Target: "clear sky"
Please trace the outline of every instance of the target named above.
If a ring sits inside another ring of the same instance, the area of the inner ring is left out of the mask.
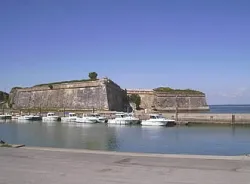
[[[250,104],[250,0],[128,0],[13,0],[0,0],[0,90],[9,92],[13,86],[30,86],[41,83],[75,79],[87,78],[90,71],[96,71],[101,78],[107,76],[124,88],[153,88],[161,86],[167,86],[175,88],[191,88],[203,91],[207,94],[208,104]]]

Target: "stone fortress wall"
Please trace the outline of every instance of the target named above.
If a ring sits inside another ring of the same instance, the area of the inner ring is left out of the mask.
[[[159,92],[149,89],[131,89],[127,90],[128,95],[134,94],[138,94],[141,98],[141,108],[146,109],[154,109],[160,111],[175,111],[177,106],[179,111],[205,111],[209,110],[209,106],[207,104],[206,100],[206,96],[203,94],[177,94],[166,92]]]
[[[93,110],[91,109],[106,111],[126,111],[128,104],[125,90],[121,89],[119,85],[107,78],[92,81],[70,82],[52,84],[52,88],[49,84],[36,86],[28,88],[12,88],[10,95],[10,103],[13,109],[36,109],[40,108],[45,109],[61,109],[63,108],[71,110]],[[159,92],[152,90],[133,89],[131,90],[127,90],[127,95],[135,94],[139,94],[141,98],[141,103],[140,107],[144,109],[154,109],[160,111],[175,111],[177,106],[180,111],[200,111],[209,110],[207,104],[205,94],[175,94],[167,92]]]
[[[125,93],[119,86],[109,79],[106,78],[94,81],[74,82],[58,84],[53,84],[53,88],[50,89],[49,85],[31,87],[31,88],[12,89],[10,96],[12,107],[15,109],[29,109],[40,108],[47,109],[60,108],[64,108],[74,110],[88,110],[92,109],[101,110],[123,110],[123,101]]]

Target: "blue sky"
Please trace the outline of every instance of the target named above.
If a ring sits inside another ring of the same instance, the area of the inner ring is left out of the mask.
[[[109,77],[124,88],[153,88],[161,86],[167,86],[175,88],[191,88],[204,91],[207,95],[209,104],[250,104],[250,1],[236,0],[150,0],[129,0],[123,1],[109,0],[3,0],[0,3],[0,62],[1,66],[0,79],[0,90],[9,91],[14,86],[30,86],[40,83],[66,80],[87,78],[89,71],[96,71],[100,77]]]

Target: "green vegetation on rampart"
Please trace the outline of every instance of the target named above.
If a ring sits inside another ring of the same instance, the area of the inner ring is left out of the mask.
[[[18,89],[22,89],[22,87],[14,87],[12,88],[13,90]]]
[[[89,75],[89,79],[73,80],[68,81],[64,81],[49,83],[39,84],[32,87],[38,87],[45,86],[45,85],[49,86],[50,89],[53,89],[53,85],[67,83],[82,82],[94,81],[98,80],[97,78],[98,74],[95,72],[90,72]]]
[[[191,89],[174,89],[167,87],[158,87],[160,88],[155,88],[154,91],[159,92],[173,93],[176,94],[197,94],[204,95],[204,94],[203,92]]]
[[[49,83],[39,84],[32,87],[34,87],[49,86],[59,84],[67,83],[82,82],[95,81],[99,79],[94,80],[88,79],[82,79],[80,80],[75,80],[65,81],[55,82]]]

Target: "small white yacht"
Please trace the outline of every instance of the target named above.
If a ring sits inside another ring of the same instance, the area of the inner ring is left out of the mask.
[[[0,114],[0,119],[3,120],[7,120],[12,119],[12,115],[6,114],[2,114],[1,116]]]
[[[115,119],[108,120],[108,124],[114,124],[125,125],[138,124],[139,120],[139,119],[133,116],[133,114],[125,113],[118,113],[116,114],[115,115]]]
[[[146,120],[143,120],[141,123],[142,126],[165,126],[169,123],[171,122],[175,122],[175,120],[169,119],[167,119],[160,114],[149,114],[150,118]]]
[[[77,123],[89,123],[87,124],[99,123],[99,121],[97,117],[94,117],[88,114],[83,114],[83,116],[81,117],[77,117],[76,120]]]
[[[95,117],[96,117],[98,122],[101,123],[107,123],[108,119],[106,117],[102,116],[101,115],[97,113],[92,113],[94,114],[90,114],[90,116]]]
[[[13,115],[12,118],[12,120],[18,120],[18,118],[22,115]]]
[[[61,120],[63,122],[76,122],[77,117],[75,113],[69,113],[67,117],[62,117]]]
[[[38,121],[42,120],[42,117],[37,115],[23,115],[25,116],[20,116],[16,119],[19,121],[27,120],[28,121]]]
[[[55,113],[51,112],[47,113],[47,116],[43,117],[42,116],[42,121],[60,121],[60,117],[55,115]]]

